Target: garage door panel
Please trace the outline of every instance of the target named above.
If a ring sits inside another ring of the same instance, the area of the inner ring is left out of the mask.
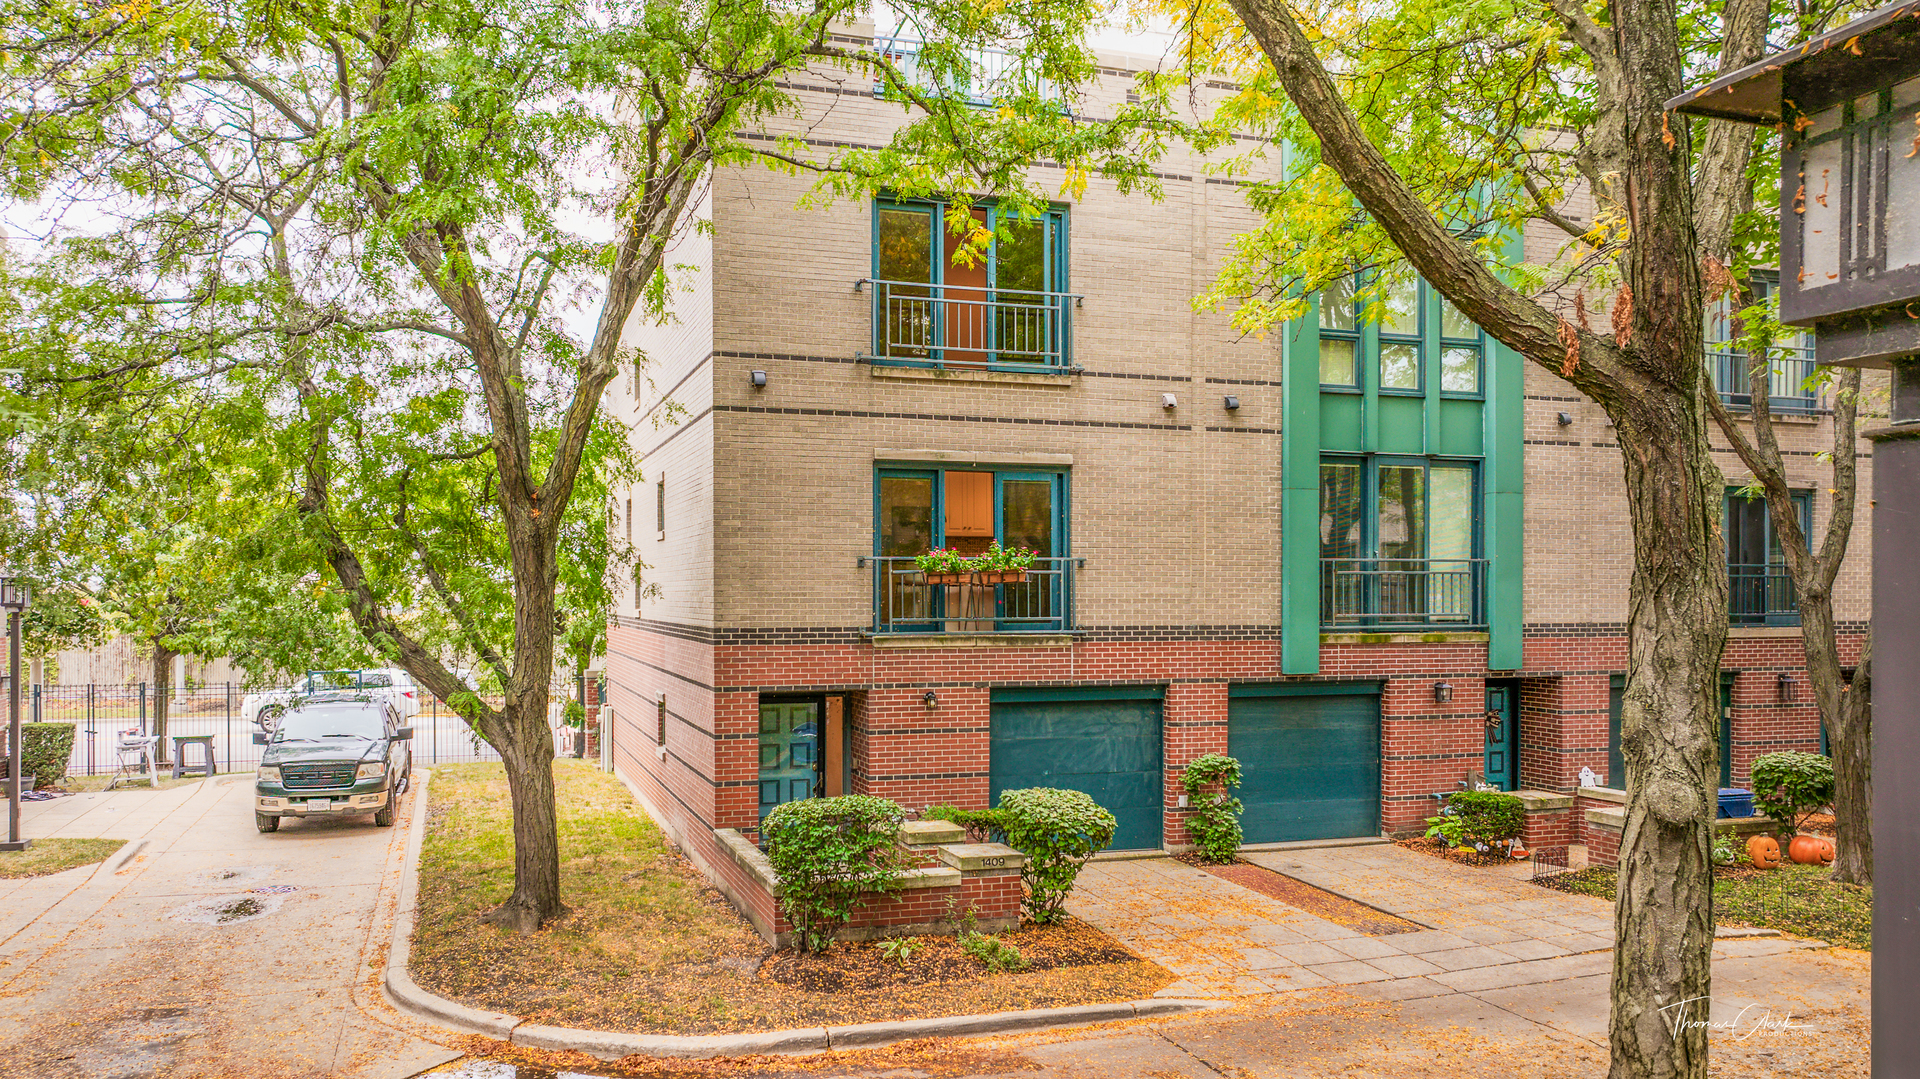
[[[1158,849],[1161,844],[1162,793],[1161,704],[1157,699],[1081,701],[997,702],[992,707],[990,786],[995,803],[1003,790],[1042,787],[1080,790],[1116,817],[1116,833],[1109,849]]]
[[[1372,694],[1235,697],[1229,710],[1229,753],[1242,763],[1244,782],[1238,793],[1246,807],[1242,822],[1247,843],[1275,842],[1374,835],[1379,831],[1379,786],[1380,774],[1378,698]]]

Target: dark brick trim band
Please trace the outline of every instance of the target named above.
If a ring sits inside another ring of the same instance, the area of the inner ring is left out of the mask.
[[[1244,385],[1274,387],[1284,385],[1280,382],[1256,379],[1239,379],[1207,377],[1204,381],[1209,384],[1232,385]]]
[[[1134,429],[1181,432],[1192,431],[1191,425],[1158,424],[1121,421],[1074,420],[1021,417],[996,417],[949,414],[887,412],[863,410],[723,405],[715,405],[712,410],[720,412],[788,415],[805,415],[844,418],[874,418],[953,422],[995,423],[1040,426]]]
[[[1250,427],[1236,427],[1208,426],[1204,430],[1211,433],[1241,433],[1278,435],[1283,432],[1278,428]]]

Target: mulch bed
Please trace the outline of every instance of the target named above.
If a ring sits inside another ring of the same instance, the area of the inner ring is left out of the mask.
[[[1450,849],[1442,839],[1421,836],[1394,841],[1397,846],[1462,865],[1484,867],[1512,864],[1525,859],[1514,859],[1499,849],[1485,854],[1463,847]]]
[[[759,969],[760,978],[806,991],[823,993],[874,990],[948,982],[974,981],[987,975],[982,963],[965,952],[956,938],[947,936],[912,937],[914,948],[905,960],[886,957],[878,942],[839,942],[823,954],[813,956],[788,949],[771,955]],[[1136,963],[1139,959],[1102,932],[1069,916],[1059,924],[1046,926],[1028,925],[998,935],[1019,950],[1029,973],[1100,965]]]
[[[1426,927],[1257,865],[1242,861],[1226,865],[1191,863],[1210,873],[1326,920],[1349,927],[1365,935],[1376,936],[1418,931]]]

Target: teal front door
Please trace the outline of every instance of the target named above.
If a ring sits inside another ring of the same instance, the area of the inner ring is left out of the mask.
[[[762,821],[776,805],[814,796],[818,777],[821,707],[818,701],[761,702],[759,714],[759,817]]]
[[[1003,790],[1039,787],[1081,790],[1116,817],[1116,828],[1109,850],[1154,850],[1162,847],[1163,786],[1160,688],[1095,687],[1084,690],[995,690],[991,709],[990,794],[996,805]]]
[[[1237,793],[1246,807],[1241,820],[1246,843],[1256,843],[1375,836],[1380,831],[1380,712],[1377,692],[1356,693],[1351,686],[1306,687],[1312,692],[1279,692],[1292,687],[1233,686],[1230,690],[1227,752],[1241,763],[1244,783]]]
[[[1485,741],[1483,764],[1484,781],[1500,791],[1515,790],[1518,745],[1517,712],[1514,690],[1509,686],[1490,686],[1486,688]]]

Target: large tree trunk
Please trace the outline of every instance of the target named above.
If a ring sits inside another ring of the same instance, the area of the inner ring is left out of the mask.
[[[1610,1077],[1621,1078],[1707,1075],[1707,1029],[1686,1024],[1706,1018],[1713,930],[1711,848],[1718,766],[1718,672],[1727,626],[1725,554],[1716,523],[1724,482],[1709,457],[1699,411],[1670,398],[1666,414],[1641,427],[1654,402],[1639,401],[1619,423],[1636,552],[1629,624],[1629,676],[1622,707],[1621,736],[1628,797],[1620,850],[1612,988]]]
[[[1839,695],[1838,707],[1828,713],[1829,737],[1835,775],[1836,856],[1832,871],[1833,879],[1850,884],[1871,885],[1873,881],[1872,786],[1872,726],[1871,663],[1872,637],[1869,631],[1850,690]],[[1836,656],[1835,674],[1838,678],[1838,661]]]
[[[553,739],[546,725],[544,705],[530,717],[510,699],[505,712],[507,721],[528,736],[517,739],[516,744],[500,746],[511,795],[514,844],[514,889],[506,902],[486,915],[484,921],[522,933],[531,933],[545,923],[568,912],[560,898],[555,791],[552,769]]]
[[[178,654],[155,641],[152,660],[153,672],[150,700],[152,721],[151,734],[159,739],[155,759],[160,764],[171,763],[167,738],[173,664]]]

